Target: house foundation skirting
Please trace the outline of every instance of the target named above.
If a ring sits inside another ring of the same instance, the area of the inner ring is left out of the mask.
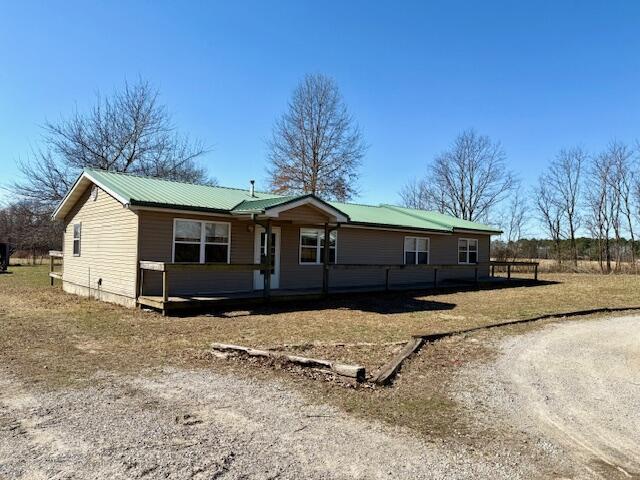
[[[74,294],[86,297],[90,297],[99,300],[117,304],[131,308],[136,308],[136,299],[133,297],[129,297],[125,295],[108,292],[100,289],[90,288],[63,280],[63,290],[68,293]]]

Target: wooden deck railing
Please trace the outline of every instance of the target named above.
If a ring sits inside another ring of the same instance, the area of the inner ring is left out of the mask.
[[[390,272],[393,270],[429,270],[433,271],[434,277],[434,287],[438,287],[438,272],[445,270],[474,270],[474,280],[477,284],[479,280],[479,271],[480,265],[476,264],[330,264],[325,266],[326,269],[331,270],[368,269],[381,269],[385,270],[385,289],[389,291],[390,283]],[[323,292],[328,293],[328,285],[323,285]]]
[[[162,276],[162,302],[168,302],[170,294],[169,273],[182,271],[191,272],[203,271],[222,272],[226,271],[247,272],[270,269],[269,263],[261,264],[252,263],[244,264],[198,263],[177,263],[154,261],[139,261],[139,268],[140,273],[139,282],[139,297],[144,296],[144,271],[151,271],[160,272]],[[385,271],[385,289],[390,290],[390,272],[394,270],[422,270],[433,271],[433,279],[434,287],[438,287],[438,273],[447,270],[471,270],[474,274],[474,282],[479,283],[479,272],[483,265],[477,264],[391,264],[324,264],[322,280],[322,292],[327,294],[329,290],[330,272],[334,270],[350,270],[381,269]],[[538,279],[538,263],[519,261],[512,262],[492,261],[489,265],[491,272],[491,276],[495,276],[495,267],[507,267],[507,278],[511,280],[511,266],[523,266],[534,267],[534,279]],[[263,293],[265,298],[270,298],[270,286],[269,275],[265,275],[265,281]]]
[[[56,271],[55,267],[59,266],[62,267],[62,263],[56,263],[54,259],[63,259],[63,252],[59,251],[51,250],[49,253],[49,259],[50,269],[49,273],[50,281],[50,285],[53,286],[55,279],[62,280],[62,271]]]
[[[506,267],[507,275],[507,279],[510,280],[512,272],[512,267],[533,267],[534,276],[534,280],[538,280],[538,272],[539,262],[529,261],[490,261],[491,272],[491,276],[495,278],[495,267]]]
[[[270,268],[267,264],[237,264],[215,263],[176,263],[152,261],[139,261],[140,272],[139,285],[139,296],[143,296],[144,288],[144,271],[156,271],[162,273],[162,297],[164,302],[167,302],[169,297],[169,272],[186,271],[190,272],[201,271],[247,271],[266,270]],[[267,298],[270,294],[270,287],[266,279],[267,275],[265,275],[265,286],[264,293]]]

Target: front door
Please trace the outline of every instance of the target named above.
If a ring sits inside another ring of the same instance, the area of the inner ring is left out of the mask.
[[[273,267],[271,270],[271,288],[275,289],[279,288],[280,267],[280,227],[272,227],[272,263]],[[256,226],[254,245],[255,245],[254,258],[255,263],[266,263],[266,233],[263,227]],[[255,270],[254,273],[254,289],[259,290],[264,289],[264,271]]]

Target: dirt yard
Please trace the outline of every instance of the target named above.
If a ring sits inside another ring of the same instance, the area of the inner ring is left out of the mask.
[[[322,478],[373,477],[374,465],[382,473],[385,462],[394,466],[399,478],[523,478],[572,477],[578,468],[553,441],[518,426],[480,396],[471,406],[460,394],[477,390],[478,386],[458,379],[467,366],[488,365],[500,358],[495,338],[527,332],[530,327],[511,327],[443,340],[425,348],[406,365],[392,388],[350,388],[254,363],[217,359],[206,353],[212,341],[282,349],[330,359],[362,363],[370,372],[383,363],[411,333],[474,326],[546,313],[605,306],[628,307],[640,305],[637,276],[545,275],[540,286],[440,292],[436,295],[409,293],[364,295],[307,304],[272,307],[179,318],[163,318],[159,314],[130,310],[65,294],[49,286],[45,267],[12,267],[13,273],[0,277],[0,478],[15,478],[18,472],[32,472],[25,478],[47,478],[55,471],[105,472],[106,476],[127,478],[137,475],[183,478],[189,472],[209,478],[239,478],[240,472],[257,459],[274,458],[251,473],[250,478]],[[331,419],[313,416],[316,409],[330,412]],[[320,437],[328,438],[335,447],[317,446]],[[495,421],[483,422],[484,406]],[[337,461],[323,466],[330,457]]]

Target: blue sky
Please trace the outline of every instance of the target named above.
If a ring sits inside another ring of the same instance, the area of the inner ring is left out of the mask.
[[[397,191],[410,177],[422,175],[429,160],[448,145],[459,131],[471,127],[503,143],[511,168],[530,184],[559,148],[578,144],[595,151],[614,138],[631,142],[640,136],[640,2],[543,2],[444,1],[440,2],[298,1],[269,2],[32,2],[0,1],[0,184],[8,184],[17,174],[15,161],[28,155],[30,146],[37,145],[42,121],[68,115],[76,105],[81,110],[93,102],[96,91],[107,93],[140,75],[157,86],[179,129],[213,147],[203,162],[222,185],[245,186],[252,177],[265,186],[265,141],[277,116],[282,113],[293,88],[306,72],[322,72],[335,78],[370,147],[364,160],[358,202],[374,203],[398,201]]]

